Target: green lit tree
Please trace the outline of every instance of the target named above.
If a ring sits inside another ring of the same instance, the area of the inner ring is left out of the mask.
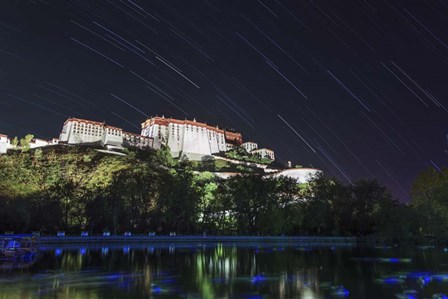
[[[29,151],[30,147],[30,143],[34,137],[35,136],[31,134],[27,134],[26,136],[20,139],[20,147],[22,152],[26,152]]]

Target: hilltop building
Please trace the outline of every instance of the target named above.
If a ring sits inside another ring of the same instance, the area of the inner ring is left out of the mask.
[[[241,148],[242,147],[249,153],[253,151],[254,150],[258,149],[258,144],[254,142],[245,142],[241,144]]]
[[[37,138],[35,138],[31,140],[29,144],[30,148],[35,148],[44,147],[52,145],[55,145],[59,143],[59,141],[56,137],[50,140],[46,140]],[[6,135],[0,134],[0,154],[5,154],[8,150],[13,148],[15,146],[13,146],[10,138]]]
[[[68,118],[64,123],[59,139],[45,140],[37,138],[30,141],[30,148],[34,148],[55,145],[60,143],[76,145],[83,144],[100,145],[112,149],[121,149],[125,147],[131,147],[159,149],[164,146],[168,146],[174,158],[187,158],[191,160],[201,160],[212,158],[216,154],[225,152],[237,147],[243,147],[248,152],[257,155],[261,158],[275,159],[274,151],[263,148],[258,150],[258,144],[254,142],[243,142],[243,138],[241,133],[209,125],[195,120],[180,120],[172,118],[163,117],[151,117],[141,124],[141,134],[126,132],[121,128],[108,125],[106,123],[78,118]],[[10,139],[5,135],[0,135],[0,154],[5,152],[12,147]]]
[[[0,154],[2,154],[6,153],[10,146],[11,146],[10,141],[10,140],[7,135],[0,134]]]
[[[151,117],[141,124],[142,129],[141,134],[126,132],[122,128],[111,126],[101,122],[77,118],[70,118],[65,121],[59,139],[55,138],[47,140],[37,138],[30,140],[30,148],[45,147],[60,144],[70,144],[74,145],[85,144],[94,144],[105,146],[109,149],[121,149],[129,147],[160,149],[164,146],[169,146],[173,158],[187,158],[191,160],[201,160],[212,158],[214,154],[225,152],[237,147],[242,147],[249,153],[257,155],[261,158],[275,160],[274,151],[266,148],[258,148],[258,144],[252,141],[244,142],[241,133],[223,129],[193,120],[182,120],[167,118],[163,117]],[[322,170],[307,168],[291,169],[291,162],[288,161],[289,169],[268,169],[266,164],[256,166],[264,171],[265,175],[274,177],[283,176],[291,178],[300,183],[305,183],[315,176],[321,174]],[[14,147],[10,138],[6,135],[0,134],[0,154],[3,154]],[[238,164],[255,164],[252,162],[234,160],[218,155],[214,158]],[[242,174],[238,172],[215,172],[217,176],[224,178]]]
[[[150,138],[123,131],[123,129],[116,127],[107,125],[103,122],[94,121],[76,118],[70,118],[65,121],[59,140],[60,142],[70,144],[100,144],[112,148],[120,148],[128,146],[143,148],[153,148],[153,140]]]
[[[56,145],[59,143],[59,139],[55,138],[54,138],[50,140],[46,140],[37,138],[35,138],[30,141],[30,148],[36,148],[48,146],[52,145]]]
[[[266,148],[262,148],[260,149],[256,149],[251,151],[252,154],[256,154],[257,155],[261,158],[263,159],[265,158],[269,159],[273,161],[275,160],[275,156],[274,151],[271,150]]]
[[[240,133],[227,131],[222,129],[199,122],[195,120],[180,120],[171,118],[167,118],[163,117],[153,117],[148,119],[142,123],[142,130],[141,135],[153,138],[154,142],[154,148],[158,149],[163,145],[169,147],[173,157],[180,158],[185,157],[192,160],[201,160],[216,153],[228,151],[231,148],[242,144],[242,136]]]

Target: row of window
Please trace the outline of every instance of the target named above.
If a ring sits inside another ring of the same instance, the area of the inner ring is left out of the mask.
[[[75,129],[76,127],[85,128],[85,127],[90,128],[92,127],[97,128],[101,128],[101,126],[89,124],[79,123],[81,124],[75,123],[74,124]]]
[[[95,132],[87,131],[87,130],[85,131],[81,129],[82,130],[78,129],[76,129],[75,128],[74,133],[79,134],[87,135],[92,136],[102,136],[102,132]]]

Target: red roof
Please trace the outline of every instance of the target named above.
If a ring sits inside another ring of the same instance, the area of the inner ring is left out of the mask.
[[[187,120],[180,120],[172,118],[157,117],[153,117],[153,118],[148,119],[143,123],[142,124],[142,128],[143,128],[149,125],[155,125],[155,124],[167,126],[171,123],[173,123],[183,125],[189,125],[193,126],[206,128],[206,129],[214,131],[218,133],[224,133],[224,130],[220,129],[219,128],[214,126],[208,125],[205,123],[195,121]]]
[[[75,122],[80,122],[90,124],[98,125],[102,126],[106,123],[102,122],[100,122],[83,119],[77,118],[70,118],[65,121],[64,125],[68,122],[72,121]]]
[[[241,133],[240,133],[225,131],[225,137],[226,141],[228,141],[236,143],[237,145],[241,145],[242,143],[242,137]]]
[[[117,130],[122,131],[122,128],[120,128],[108,125],[103,126],[106,128]]]

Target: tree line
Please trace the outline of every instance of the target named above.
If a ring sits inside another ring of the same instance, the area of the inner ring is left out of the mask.
[[[126,157],[102,153],[91,147],[75,147],[59,145],[26,151],[13,151],[0,157],[0,231],[28,232],[40,231],[44,234],[53,234],[60,229],[76,235],[81,231],[89,231],[94,234],[107,230],[117,234],[122,232],[167,234],[171,232],[184,234],[243,235],[311,235],[334,236],[374,236],[388,240],[396,240],[426,237],[443,239],[448,231],[448,171],[428,170],[417,178],[413,188],[411,201],[408,205],[398,202],[385,187],[375,180],[361,180],[349,185],[322,176],[315,178],[307,184],[297,184],[294,180],[284,177],[268,177],[255,173],[248,173],[222,180],[209,171],[196,171],[195,163],[174,161],[167,150],[151,151],[128,150]]]

